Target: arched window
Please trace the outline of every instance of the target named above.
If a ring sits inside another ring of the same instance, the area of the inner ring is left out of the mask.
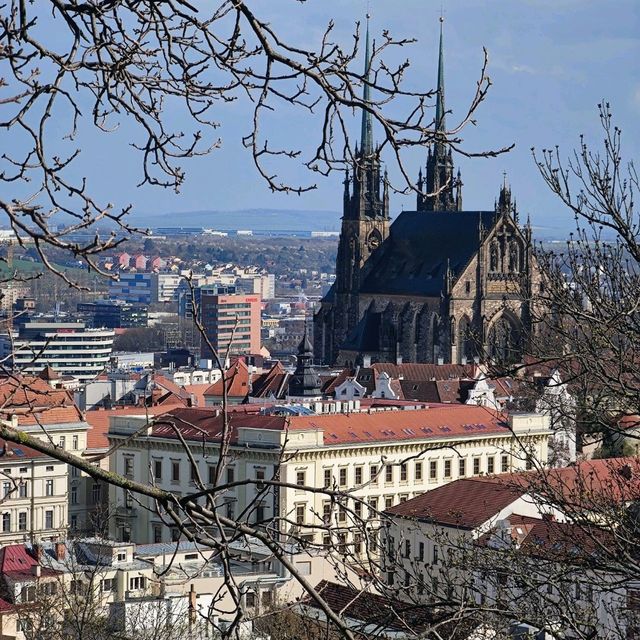
[[[489,354],[492,359],[498,363],[511,364],[518,361],[521,357],[520,348],[520,333],[514,322],[507,316],[503,315],[492,324],[489,331],[488,342]]]
[[[500,258],[500,249],[497,240],[492,240],[490,247],[490,271],[494,272],[499,270]]]
[[[458,350],[460,363],[468,363],[472,362],[477,352],[475,336],[472,327],[471,322],[467,316],[463,316],[460,320],[458,327]]]
[[[441,353],[441,348],[440,344],[441,340],[441,331],[440,322],[438,317],[434,315],[432,322],[432,362],[437,363]]]

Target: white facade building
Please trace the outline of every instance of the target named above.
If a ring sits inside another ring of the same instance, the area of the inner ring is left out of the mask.
[[[38,374],[46,365],[50,366],[61,375],[70,375],[81,381],[87,381],[93,379],[107,367],[111,356],[115,332],[109,329],[90,329],[82,322],[54,322],[40,321],[36,319],[21,324],[18,331],[14,331],[12,341],[8,334],[0,335],[0,358],[5,362],[10,362],[14,368],[25,374]]]
[[[327,495],[307,491],[304,487],[334,487],[338,490],[354,489],[354,512],[365,518],[426,491],[460,477],[525,468],[532,457],[544,462],[547,456],[548,418],[531,415],[513,415],[509,426],[501,423],[501,417],[481,407],[449,405],[406,411],[318,415],[258,415],[233,414],[234,436],[226,472],[227,483],[239,478],[253,481],[225,494],[226,512],[230,518],[242,512],[247,505],[253,505],[251,519],[259,522],[277,517],[286,518],[300,526],[320,524],[329,503]],[[144,416],[119,416],[112,418],[109,434],[110,443],[119,445],[110,461],[110,470],[137,481],[150,482],[153,476],[158,486],[186,496],[194,490],[189,457],[171,427],[158,425],[141,432],[146,420]],[[110,502],[116,510],[111,536],[140,543],[168,540],[171,534],[155,511],[152,503],[141,497],[135,502],[120,489],[111,488]],[[214,483],[221,418],[218,411],[207,409],[179,409],[167,414],[193,444],[192,452],[205,482]],[[258,491],[259,480],[273,478],[277,469],[281,480],[301,488]],[[322,534],[310,527],[303,535],[320,543]],[[337,514],[336,529],[349,524],[343,511]],[[211,434],[203,444],[203,433]],[[288,455],[281,457],[283,447]],[[133,441],[131,433],[139,434]]]

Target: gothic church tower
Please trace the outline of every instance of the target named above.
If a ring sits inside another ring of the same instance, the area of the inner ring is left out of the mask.
[[[332,341],[339,345],[350,330],[357,324],[359,317],[359,288],[371,268],[369,260],[389,236],[389,190],[386,175],[382,176],[379,149],[374,145],[372,115],[364,109],[362,117],[360,146],[356,148],[351,173],[347,170],[344,182],[343,213],[336,268],[335,299],[336,316],[334,322]],[[370,103],[370,75],[371,53],[368,23],[365,45],[365,58],[363,100],[365,104]]]
[[[444,69],[443,25],[443,18],[440,18],[440,34],[437,91],[435,125],[436,132],[434,145],[429,147],[426,168],[426,181],[420,168],[417,185],[418,189],[416,211],[462,211],[462,184],[460,170],[454,178],[454,171],[451,148],[446,143],[446,124]]]

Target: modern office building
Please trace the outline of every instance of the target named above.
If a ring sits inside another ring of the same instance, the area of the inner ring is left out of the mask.
[[[77,306],[77,310],[87,321],[90,326],[96,328],[121,328],[144,327],[148,326],[148,309],[145,305],[137,303],[130,303],[119,300],[98,300],[94,302],[80,303]]]
[[[114,342],[114,331],[110,329],[89,329],[84,322],[58,322],[45,319],[32,319],[19,324],[13,331],[13,336],[6,334],[0,335],[0,358],[16,370],[29,374],[39,373],[47,364],[61,375],[70,375],[82,382],[92,379],[104,370],[109,362]]]
[[[109,298],[126,302],[146,304],[171,302],[177,300],[177,290],[184,276],[180,274],[170,273],[162,273],[120,272],[118,280],[111,280],[109,288]]]

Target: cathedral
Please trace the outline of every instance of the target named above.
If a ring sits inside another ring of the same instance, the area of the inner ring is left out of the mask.
[[[314,350],[318,362],[351,366],[367,362],[468,363],[489,358],[518,362],[530,327],[529,302],[536,277],[529,223],[522,229],[510,188],[505,179],[492,210],[463,210],[461,173],[455,173],[451,150],[446,142],[443,43],[441,22],[434,143],[428,150],[425,173],[418,174],[416,211],[404,211],[391,222],[389,212],[389,189],[386,173],[382,173],[378,149],[374,146],[371,114],[363,112],[360,145],[356,149],[351,172],[347,171],[344,183],[343,213],[336,268],[336,279],[314,317]],[[367,30],[365,66],[364,101],[369,100],[369,36]]]

